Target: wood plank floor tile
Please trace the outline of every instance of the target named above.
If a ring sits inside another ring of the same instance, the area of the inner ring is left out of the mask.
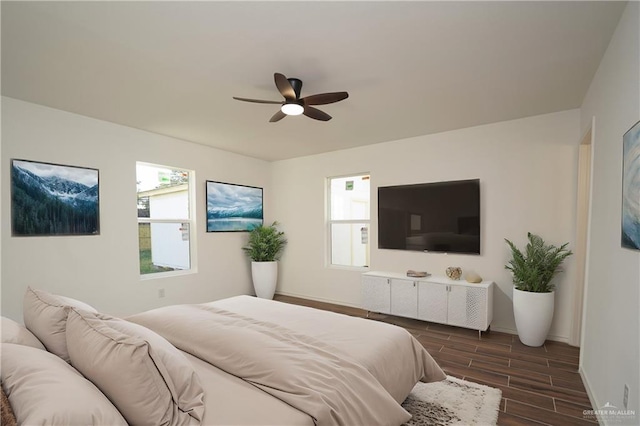
[[[555,407],[553,398],[536,393],[531,392],[518,389],[508,386],[492,384],[478,379],[469,379],[471,381],[488,386],[500,389],[502,392],[502,397],[508,401],[512,400],[532,405],[554,411]]]
[[[537,347],[533,347],[525,345],[516,339],[512,342],[511,346],[512,352],[518,352],[542,357],[546,357],[548,353],[544,346]]]
[[[455,363],[462,366],[469,367],[472,362],[471,358],[463,356],[455,355],[448,353],[443,354],[441,351],[436,353],[431,353],[431,356],[438,361],[446,361]]]
[[[515,415],[504,412],[500,412],[499,415],[497,425],[500,426],[537,426],[545,424],[543,423],[537,422],[530,419],[526,419]]]
[[[513,401],[508,401],[506,409],[507,413],[530,419],[538,419],[550,425],[575,426],[593,426],[594,423],[583,418],[568,416],[564,414],[549,410],[545,410],[541,408]]]
[[[507,359],[515,359],[522,360],[548,366],[548,362],[546,358],[518,352],[512,352],[506,353],[503,351],[499,351],[492,348],[478,347],[476,352],[486,354],[499,357],[503,357]]]
[[[575,417],[583,417],[583,412],[586,410],[591,410],[591,407],[588,405],[583,405],[561,400],[555,400],[556,411],[563,414],[569,415]]]
[[[556,354],[558,353],[547,356],[550,359],[552,359],[556,361],[562,362],[571,366],[576,370],[578,369],[579,363],[579,357],[575,357],[562,354]]]
[[[469,366],[472,368],[476,368],[480,370],[493,372],[505,375],[511,377],[519,377],[530,380],[539,382],[544,384],[551,385],[552,383],[549,375],[546,375],[531,371],[526,371],[484,362],[474,359]]]
[[[473,368],[460,366],[451,364],[445,361],[443,370],[448,374],[454,375],[461,378],[468,378],[479,379],[491,383],[502,385],[508,385],[509,381],[509,377],[505,375],[487,371],[479,370]]]
[[[568,355],[573,357],[578,358],[581,350],[577,347],[571,346],[564,343],[552,341],[546,341],[544,345],[547,350],[547,352],[553,354],[558,353]]]
[[[556,378],[552,377],[552,386],[560,387],[580,392],[585,393],[587,392],[581,380],[567,380],[560,378]]]
[[[475,339],[471,339],[467,337],[451,335],[449,339],[451,341],[472,345],[480,347],[492,348],[499,351],[510,352],[511,346],[507,344],[503,343],[492,342],[487,340],[478,340],[477,337]]]
[[[470,352],[475,352],[476,346],[468,344],[456,342],[457,341],[448,340],[421,335],[417,339],[420,343],[427,342],[434,343],[442,345],[450,348],[462,350]]]
[[[444,347],[443,345],[426,341],[427,342],[420,342],[431,355],[434,353],[440,352]]]
[[[538,382],[517,377],[511,377],[509,384],[512,387],[539,393],[541,392],[548,396],[559,399],[581,404],[589,405],[590,403],[586,393],[550,385],[543,384]]]
[[[554,368],[568,370],[566,371],[578,372],[578,364],[570,363],[560,360],[553,358],[555,359],[549,359],[548,362],[549,366]]]
[[[497,357],[483,354],[476,352],[460,351],[462,350],[445,347],[443,347],[440,351],[446,354],[458,355],[463,356],[468,356],[475,360],[481,361],[498,365],[509,366],[510,360],[507,358]]]
[[[547,374],[553,378],[551,379],[557,378],[564,379],[564,380],[582,383],[579,373],[562,369],[555,368],[516,359],[511,359],[510,367],[521,369],[527,371],[535,371],[543,374]]]
[[[435,331],[452,335],[463,336],[470,337],[471,338],[475,337],[477,339],[478,335],[478,331],[474,330],[457,327],[450,326],[441,324],[432,323],[428,323],[428,330]]]

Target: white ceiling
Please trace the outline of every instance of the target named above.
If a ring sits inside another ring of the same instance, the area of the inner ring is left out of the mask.
[[[624,2],[162,2],[2,2],[2,95],[268,160],[285,159],[579,107],[625,6]],[[303,80],[302,96],[323,92],[348,91],[351,96],[346,101],[318,107],[334,117],[330,122],[319,122],[303,116],[288,117],[277,123],[267,122],[279,106],[234,101],[231,96],[281,100],[273,81],[274,71]]]

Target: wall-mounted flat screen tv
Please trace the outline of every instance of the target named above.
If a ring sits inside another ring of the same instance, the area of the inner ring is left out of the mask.
[[[383,249],[392,249],[452,253],[480,254],[480,179],[382,187],[378,187],[378,248]]]

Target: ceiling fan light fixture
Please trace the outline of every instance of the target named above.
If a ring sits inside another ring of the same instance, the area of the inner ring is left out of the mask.
[[[281,110],[284,114],[289,115],[299,115],[303,113],[305,108],[301,105],[297,103],[293,102],[290,103],[286,103],[281,106]]]

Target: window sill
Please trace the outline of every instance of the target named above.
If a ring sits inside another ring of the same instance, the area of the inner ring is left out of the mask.
[[[358,272],[365,272],[369,270],[371,268],[368,266],[354,266],[332,265],[327,265],[326,268],[329,269]]]
[[[158,279],[168,278],[181,276],[190,275],[197,273],[197,269],[192,268],[188,270],[182,270],[152,273],[148,274],[140,275],[140,281],[146,281]]]

